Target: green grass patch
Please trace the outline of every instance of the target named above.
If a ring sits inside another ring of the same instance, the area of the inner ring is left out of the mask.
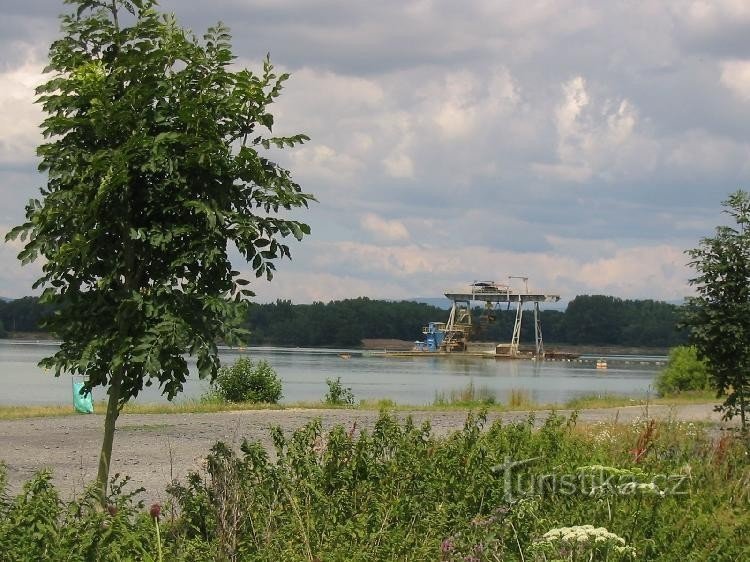
[[[52,417],[72,415],[76,413],[72,405],[4,405],[0,407],[0,420],[9,420],[42,417]]]
[[[354,405],[335,405],[320,401],[301,401],[276,404],[268,404],[249,402],[230,403],[217,399],[190,399],[169,403],[128,403],[122,411],[126,414],[171,414],[204,413],[271,409],[275,410],[294,409],[343,409],[413,411],[463,410],[482,407],[494,412],[515,411],[540,411],[568,409],[590,409],[653,405],[681,405],[711,403],[718,403],[715,393],[708,391],[688,391],[665,397],[633,399],[629,397],[606,394],[601,395],[593,394],[560,403],[541,403],[531,400],[529,392],[522,389],[511,389],[501,401],[486,388],[470,385],[465,388],[438,394],[431,404],[423,405],[398,404],[387,398],[362,400]],[[77,415],[71,405],[14,405],[0,407],[0,420]],[[95,405],[95,414],[103,414],[106,410],[106,403],[98,401]]]

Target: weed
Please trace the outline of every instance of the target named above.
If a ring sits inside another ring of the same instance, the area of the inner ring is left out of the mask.
[[[530,393],[524,389],[511,389],[508,400],[508,405],[510,408],[517,409],[523,407],[527,407],[533,404]]]
[[[487,406],[495,404],[496,398],[494,392],[490,389],[486,387],[476,387],[472,379],[466,386],[459,389],[453,389],[446,394],[445,392],[436,392],[435,398],[433,402],[433,406],[450,406],[473,407]]]
[[[340,376],[335,379],[326,378],[328,390],[324,398],[325,405],[344,406],[351,407],[355,405],[355,398],[351,388],[342,386]]]

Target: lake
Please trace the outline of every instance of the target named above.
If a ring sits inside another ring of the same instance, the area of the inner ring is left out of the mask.
[[[284,402],[321,400],[327,390],[325,379],[340,377],[344,386],[351,387],[357,400],[387,398],[399,403],[420,405],[432,403],[437,393],[449,393],[463,388],[472,381],[476,388],[488,389],[495,394],[499,402],[505,402],[512,390],[522,390],[533,400],[540,403],[561,402],[583,395],[598,394],[614,394],[640,398],[647,394],[666,358],[659,356],[604,356],[610,367],[603,371],[595,368],[596,357],[584,357],[572,362],[558,361],[500,360],[461,356],[451,357],[426,356],[414,357],[390,357],[359,351],[259,347],[242,350],[220,349],[221,364],[229,364],[240,356],[248,356],[255,360],[265,360],[276,370],[283,382]],[[36,365],[40,359],[55,352],[58,347],[53,343],[0,340],[0,379],[3,383],[0,393],[0,404],[62,404],[71,402],[71,381],[69,376],[56,378]],[[184,391],[176,400],[200,397],[209,386],[195,375],[188,379]],[[136,401],[142,403],[166,401],[155,387],[145,389]],[[94,400],[102,400],[106,397],[102,388],[94,390]],[[341,359],[338,354],[345,351],[351,354],[351,359]],[[194,361],[190,367],[195,372]]]

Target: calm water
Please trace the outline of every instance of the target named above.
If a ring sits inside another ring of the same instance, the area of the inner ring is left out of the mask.
[[[500,401],[505,401],[511,390],[525,390],[533,400],[540,402],[561,402],[585,394],[614,394],[640,397],[646,394],[664,358],[614,356],[608,359],[610,369],[597,371],[594,367],[596,357],[584,358],[578,362],[554,362],[510,361],[465,357],[412,357],[390,358],[353,351],[351,359],[341,359],[337,354],[342,350],[287,349],[265,347],[250,348],[243,352],[227,349],[220,352],[222,363],[226,364],[243,355],[268,361],[282,378],[284,401],[320,400],[327,390],[325,379],[340,377],[344,385],[352,388],[356,398],[388,398],[400,403],[431,404],[437,393],[459,390],[472,381],[475,386],[490,389]],[[55,344],[0,341],[0,404],[50,404],[71,402],[71,377],[54,377],[37,366],[39,359],[56,351]],[[184,392],[177,399],[198,398],[209,386],[195,375],[187,381]],[[141,402],[165,401],[156,388],[146,388],[137,400]],[[98,400],[106,398],[103,389],[94,389],[94,398]]]

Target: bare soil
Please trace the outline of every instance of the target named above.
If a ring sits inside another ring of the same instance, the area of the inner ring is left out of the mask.
[[[376,411],[356,410],[313,410],[287,409],[195,414],[125,414],[120,417],[115,439],[111,474],[129,475],[134,486],[146,488],[142,498],[147,502],[167,500],[165,488],[174,478],[183,479],[189,472],[201,469],[206,454],[218,440],[238,447],[243,439],[257,440],[270,448],[269,428],[279,425],[288,433],[315,419],[320,419],[325,429],[337,424],[358,430],[372,426],[378,415]],[[95,478],[103,424],[103,415],[72,415],[64,417],[36,418],[0,422],[0,462],[6,465],[10,493],[14,493],[37,472],[44,469],[50,469],[63,498],[69,499],[78,494]],[[707,421],[720,428],[720,420],[712,404],[694,404],[674,407],[652,405],[647,412],[642,406],[585,410],[579,413],[579,422],[619,421],[624,423],[646,415],[657,418],[671,417],[686,421]],[[462,428],[466,417],[466,411],[433,411],[397,412],[401,419],[411,414],[417,424],[429,419],[435,433],[442,435]],[[489,422],[498,418],[508,421],[526,418],[526,412],[490,413]],[[547,415],[537,413],[536,417],[541,422]]]
[[[411,350],[414,346],[414,342],[405,340],[382,338],[377,339],[372,338],[368,339],[362,339],[362,349],[368,350],[391,351]]]

